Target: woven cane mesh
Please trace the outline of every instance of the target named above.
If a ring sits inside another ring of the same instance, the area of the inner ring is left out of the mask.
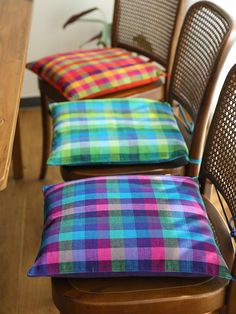
[[[194,5],[186,18],[182,29],[179,43],[177,49],[170,88],[170,99],[176,99],[189,113],[195,123],[197,116],[209,79],[214,67],[215,62],[227,33],[230,29],[230,25],[226,17],[221,13],[212,5],[206,3]]]
[[[147,1],[139,0],[118,0],[116,7],[115,30],[116,46],[132,49],[132,51],[137,51],[157,61],[166,66],[167,64],[169,53],[169,48],[171,41],[179,0],[151,0]]]
[[[228,75],[221,93],[215,113],[212,121],[204,154],[200,176],[205,175],[215,184],[216,188],[220,191],[231,211],[236,226],[236,66],[235,66]]]

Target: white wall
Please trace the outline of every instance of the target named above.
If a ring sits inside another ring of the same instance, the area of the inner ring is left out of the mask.
[[[93,7],[100,7],[104,12],[108,21],[112,20],[114,0],[34,0],[34,7],[31,32],[28,53],[27,61],[32,61],[37,59],[54,53],[78,49],[79,45],[100,31],[100,25],[95,23],[75,22],[74,24],[70,25],[64,30],[62,26],[67,19],[72,15]],[[23,84],[22,97],[34,97],[39,95],[36,75],[27,70],[26,70]],[[88,18],[100,17],[100,12],[94,13],[88,14]],[[91,48],[95,46],[95,44],[90,44],[83,48]]]

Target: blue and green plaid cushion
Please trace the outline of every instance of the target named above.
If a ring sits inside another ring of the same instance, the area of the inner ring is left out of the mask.
[[[165,275],[170,276],[217,276],[230,279],[230,274],[215,242],[214,238],[200,193],[197,180],[187,177],[165,176],[117,176],[93,178],[49,186],[44,189],[45,197],[45,216],[43,236],[40,250],[34,265],[29,271],[29,276],[71,276],[76,277],[119,276]]]
[[[50,107],[54,122],[54,132],[52,150],[48,163],[51,165],[77,165],[100,164],[128,164],[151,163],[159,163],[173,161],[180,161],[181,164],[187,164],[188,151],[182,135],[178,128],[177,123],[173,115],[171,106],[169,104],[145,99],[110,99],[108,100],[91,100],[75,102],[52,103]]]

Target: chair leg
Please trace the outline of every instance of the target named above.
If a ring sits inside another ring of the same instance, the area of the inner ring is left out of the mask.
[[[15,135],[13,146],[12,158],[13,164],[13,171],[14,179],[22,179],[23,177],[23,169],[22,156],[21,143],[20,128],[20,124],[19,117],[18,115],[17,121]]]
[[[41,89],[40,91],[41,97],[41,106],[42,126],[42,152],[41,167],[39,179],[44,179],[46,175],[47,169],[47,160],[49,156],[50,152],[51,138],[51,120],[49,115],[48,102],[48,98],[45,92]]]
[[[209,199],[211,199],[213,190],[213,186],[211,182],[208,180],[207,179],[204,187],[204,192],[203,192],[205,196]]]

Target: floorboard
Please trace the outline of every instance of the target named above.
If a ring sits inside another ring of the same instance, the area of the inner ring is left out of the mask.
[[[27,271],[34,261],[39,245],[43,219],[43,208],[42,185],[56,183],[61,181],[58,168],[50,168],[46,179],[42,181],[38,181],[40,165],[41,141],[41,134],[40,115],[39,108],[28,108],[20,111],[21,130],[24,171],[24,180],[14,181],[11,171],[7,189],[0,193],[0,214],[1,220],[0,237],[1,241],[0,248],[0,267],[1,271],[0,282],[0,314],[35,314],[58,313],[52,302],[50,286],[50,279],[46,278],[28,278],[26,275]]]

